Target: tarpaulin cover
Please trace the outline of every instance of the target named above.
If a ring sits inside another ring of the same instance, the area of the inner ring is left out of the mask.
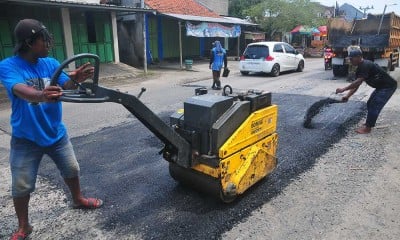
[[[370,49],[383,48],[387,46],[388,46],[389,36],[388,34],[383,34],[379,35],[353,35],[349,36],[345,35],[336,36],[335,38],[331,39],[330,40],[334,43],[332,44],[334,48],[347,48],[350,44],[351,46],[351,41],[355,39],[359,39],[361,43],[360,42],[360,46],[362,49],[366,48]]]

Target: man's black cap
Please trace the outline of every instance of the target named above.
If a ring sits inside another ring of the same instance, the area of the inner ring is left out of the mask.
[[[354,57],[358,57],[362,56],[362,51],[360,50],[354,50],[350,51],[350,52],[348,56],[351,58]]]
[[[45,30],[47,31],[45,26],[40,22],[38,20],[32,19],[23,19],[18,22],[14,30],[14,34],[17,41],[17,43],[14,49],[14,52],[16,52],[23,46],[24,42],[25,42],[30,39],[36,34],[37,34],[42,31]]]

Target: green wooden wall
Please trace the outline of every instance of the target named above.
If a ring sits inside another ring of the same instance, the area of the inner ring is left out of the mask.
[[[155,18],[148,18],[148,23],[147,21],[148,27],[149,34],[148,32],[149,42],[148,40],[149,45],[148,47],[151,52],[153,60],[159,60],[158,43],[159,40],[158,35],[158,30],[157,19]]]
[[[171,19],[167,18],[163,18],[162,24],[163,26],[162,30],[163,38],[163,42],[164,58],[175,58],[179,57],[179,30],[178,21]]]
[[[163,18],[163,23],[162,21],[163,28],[162,33],[163,31],[163,40],[164,58],[175,58],[179,57],[179,29],[178,20],[174,19],[167,18]],[[182,21],[182,46],[183,58],[187,57],[196,56],[200,56],[200,42],[199,38],[191,37],[186,36],[186,30],[184,21]]]
[[[13,55],[13,51],[14,45],[12,35],[12,30],[10,27],[10,25],[7,19],[1,18],[0,19],[0,59],[3,59],[9,56],[11,56]]]
[[[9,4],[0,4],[0,60],[13,55],[13,49],[15,44],[15,40],[13,34],[13,30],[18,21],[25,18],[33,18],[42,22],[53,36],[54,40],[54,45],[49,55],[55,58],[61,62],[66,59],[66,51],[62,25],[61,12],[60,8],[55,8],[39,6],[28,6]],[[89,13],[92,17],[93,22],[92,35],[92,41],[89,41],[87,19],[85,11],[79,10],[70,10],[71,25],[73,41],[74,54],[83,53],[93,53],[99,55],[102,63],[114,62],[114,53],[111,20],[110,12],[100,12],[94,11]]]
[[[92,31],[95,35],[90,38],[89,35],[88,20],[87,13],[80,11],[71,12],[71,25],[73,42],[74,54],[85,53],[90,53],[97,54],[100,58],[101,63],[114,62],[114,54],[111,22],[111,18],[109,13],[94,13],[90,14],[94,25]]]
[[[65,60],[65,49],[64,38],[62,32],[62,28],[61,17],[58,11],[54,11],[54,9],[39,7],[31,6],[27,7],[23,7],[15,5],[4,4],[0,4],[0,60],[13,55],[13,49],[15,44],[15,40],[13,34],[13,30],[18,21],[24,18],[33,18],[38,20],[42,22],[48,28],[49,32],[53,34],[54,40],[54,45],[49,55],[61,61]]]
[[[157,25],[157,17],[148,17],[149,44],[148,48],[151,50],[153,59],[154,60],[158,59],[159,54],[158,51],[158,44],[160,40],[158,33],[158,28],[161,27],[162,41],[163,59],[175,59],[180,57],[179,48],[179,31],[178,20],[164,17],[163,16],[161,26]],[[183,57],[191,57],[200,55],[200,42],[199,38],[191,37],[186,36],[186,30],[184,26],[184,22],[182,22],[182,47]]]

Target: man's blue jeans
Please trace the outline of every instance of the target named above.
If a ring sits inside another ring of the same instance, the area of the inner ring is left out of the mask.
[[[44,154],[48,155],[56,165],[60,172],[63,178],[73,178],[79,176],[79,165],[76,159],[72,145],[67,134],[53,145],[46,147],[42,147],[31,141],[24,139],[13,137],[11,139],[10,164],[12,176],[12,197],[22,197],[26,196],[34,191],[39,166]]]
[[[385,105],[389,100],[393,94],[396,90],[396,88],[385,88],[383,89],[375,89],[367,102],[367,110],[368,110],[366,122],[366,126],[369,127],[374,127],[376,123],[378,117],[381,111]]]

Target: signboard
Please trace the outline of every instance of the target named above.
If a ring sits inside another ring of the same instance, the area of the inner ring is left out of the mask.
[[[191,24],[190,22],[186,22],[186,35],[188,36],[201,37],[217,37],[232,38],[236,38],[240,36],[241,34],[241,29],[240,25],[234,25],[230,27],[224,26],[220,24],[216,23],[211,23],[203,22],[197,25]]]

